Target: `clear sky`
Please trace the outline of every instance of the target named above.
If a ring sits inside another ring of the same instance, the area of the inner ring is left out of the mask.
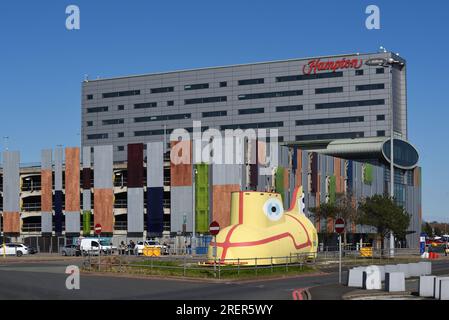
[[[356,0],[334,1],[277,1],[209,0],[181,1],[129,0],[125,1],[75,0],[48,0],[44,1],[2,0],[0,4],[0,137],[9,136],[8,143],[10,149],[21,150],[22,162],[40,162],[40,150],[47,147],[80,145],[80,87],[85,74],[91,78],[116,76],[201,67],[313,56],[359,52],[376,52],[381,44],[390,51],[398,52],[407,60],[408,84],[408,117],[409,139],[420,151],[420,164],[423,168],[423,218],[449,222],[449,208],[446,202],[449,198],[449,71],[449,1],[366,1]],[[68,4],[78,5],[81,12],[81,30],[69,31],[65,28],[65,9]],[[370,3],[380,7],[381,30],[367,30],[365,26],[365,9]],[[5,143],[3,138],[0,142],[3,150]]]

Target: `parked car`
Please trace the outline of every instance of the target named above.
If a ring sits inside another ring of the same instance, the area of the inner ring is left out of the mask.
[[[23,255],[27,255],[29,254],[28,249],[28,247],[23,244],[19,243],[7,243],[9,244],[5,244],[5,246],[0,246],[1,250],[0,252],[2,256],[3,254],[7,255],[15,255],[19,257],[21,257]]]
[[[30,254],[34,254],[38,253],[38,250],[34,247],[28,247],[28,253]]]
[[[161,250],[161,254],[165,255],[169,253],[168,251],[168,247],[165,245],[161,244],[156,240],[148,240],[144,241],[141,241],[137,242],[136,249],[137,247],[137,253],[138,255],[142,255],[143,253],[143,249],[146,247],[153,247],[160,248]]]
[[[73,245],[68,245],[61,247],[60,252],[61,255],[66,256],[79,256],[81,255],[81,251],[78,245],[72,244]]]
[[[114,246],[108,241],[104,240],[100,240],[96,238],[85,238],[80,240],[80,246],[79,244],[81,254],[85,255],[90,254],[98,255],[101,249],[102,254],[112,254],[119,249],[116,249],[118,248]]]

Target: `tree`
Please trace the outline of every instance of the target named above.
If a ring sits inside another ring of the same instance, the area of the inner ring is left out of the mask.
[[[394,201],[394,199],[386,195],[374,195],[359,202],[358,224],[369,225],[375,227],[382,239],[381,248],[384,249],[384,243],[383,239],[391,232],[397,237],[405,237],[410,221],[410,216],[402,206],[397,205]]]
[[[428,222],[424,222],[426,223],[423,223],[422,228],[422,232],[426,233],[428,237],[432,237],[433,236],[433,232],[432,227]]]

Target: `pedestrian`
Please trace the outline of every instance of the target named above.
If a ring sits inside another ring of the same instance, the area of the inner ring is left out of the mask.
[[[120,246],[120,254],[123,255],[125,254],[126,250],[126,246],[124,242],[125,241],[121,241]]]
[[[132,255],[134,254],[135,244],[133,240],[130,240],[129,246],[130,250],[130,254]]]

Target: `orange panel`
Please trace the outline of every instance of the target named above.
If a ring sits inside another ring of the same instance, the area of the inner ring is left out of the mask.
[[[65,211],[72,212],[80,211],[80,152],[79,148],[67,148],[66,151],[65,185]]]
[[[42,170],[41,173],[41,208],[42,212],[52,212],[52,171],[50,170]]]
[[[16,212],[4,212],[3,215],[3,232],[7,234],[20,234],[20,213]]]
[[[297,165],[298,167],[296,171],[296,187],[298,187],[302,186],[302,150],[297,149]]]
[[[334,230],[334,220],[332,218],[328,218],[327,221],[327,228],[328,232],[333,232]]]
[[[212,205],[213,207],[212,214],[213,220],[218,222],[222,229],[230,225],[231,199],[231,193],[233,192],[240,191],[240,185],[213,185],[213,201]]]
[[[173,148],[179,144],[178,154],[173,154],[172,153],[171,157],[183,157],[185,161],[183,162],[188,162],[191,164],[180,163],[182,164],[177,164],[173,163],[173,158],[171,164],[171,186],[175,187],[180,186],[192,186],[192,167],[191,163],[192,155],[192,150],[190,141],[182,141],[178,142],[174,141],[175,142],[171,142],[172,152],[174,153]],[[186,149],[190,148],[190,157],[182,153],[183,150],[188,150]]]
[[[257,158],[258,164],[262,165],[266,165],[267,157],[267,145],[266,143],[261,141],[257,141],[258,145],[258,160]]]
[[[113,189],[94,189],[94,223],[102,225],[102,232],[107,233],[112,233],[114,227],[113,204]]]

